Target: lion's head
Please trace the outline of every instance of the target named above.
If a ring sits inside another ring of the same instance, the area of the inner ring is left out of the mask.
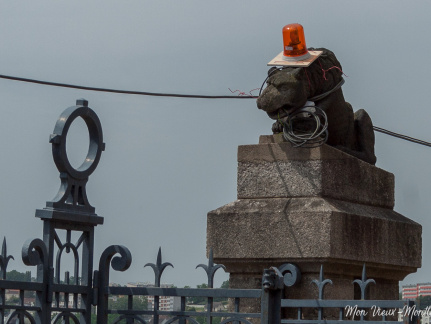
[[[267,112],[269,116],[273,119],[284,117],[289,113],[303,106],[308,99],[326,92],[334,88],[342,79],[342,73],[340,64],[332,52],[323,48],[309,50],[319,50],[323,51],[320,57],[307,68],[295,68],[289,67],[280,69],[272,68],[268,71],[269,76],[267,82],[267,86],[262,92],[257,101],[258,108]]]

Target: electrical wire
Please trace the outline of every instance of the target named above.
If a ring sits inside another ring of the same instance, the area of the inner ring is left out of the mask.
[[[68,88],[92,91],[126,94],[152,96],[169,97],[190,98],[213,99],[255,99],[258,97],[245,95],[235,96],[224,95],[220,96],[202,95],[177,94],[165,93],[161,93],[138,91],[122,90],[84,86],[53,82],[24,78],[5,75],[0,75],[0,78],[10,80],[38,84],[51,86]]]
[[[301,147],[308,148],[317,147],[325,143],[328,137],[328,131],[327,129],[328,125],[326,113],[322,109],[310,102],[308,105],[296,110],[292,113],[287,115],[286,121],[279,120],[283,125],[283,137],[290,142],[296,147]],[[310,123],[314,123],[314,127],[309,127],[303,128],[304,122],[308,127]]]
[[[373,126],[374,131],[375,131],[391,136],[398,138],[418,144],[426,146],[431,147],[431,143],[418,139],[401,134],[396,133],[377,126]],[[288,135],[294,132],[290,126],[282,122],[283,126],[283,135],[286,139],[286,140],[290,141],[297,146],[302,146],[298,144],[297,139],[294,139],[295,135]],[[274,67],[269,70],[267,76],[260,87],[259,96],[261,95],[263,89],[265,84],[268,79],[274,72],[283,70],[287,67]],[[329,94],[340,87],[345,83],[343,78],[340,83],[336,85],[336,87],[328,92],[318,96],[308,99],[310,101],[316,101]],[[316,127],[315,131],[317,131],[321,126],[318,122],[315,115],[313,117],[316,121]],[[309,136],[315,132],[307,134]],[[304,134],[300,137],[305,136]],[[320,143],[316,146],[321,145]],[[303,146],[306,142],[302,144]]]
[[[138,95],[168,97],[191,98],[214,99],[256,99],[255,96],[242,95],[236,96],[219,96],[197,95],[180,94],[158,93],[138,91],[120,90],[76,85],[61,83],[52,82],[6,75],[0,74],[0,79],[4,79],[23,82],[45,85],[51,86],[93,91],[114,93]],[[387,130],[376,126],[374,126],[374,130],[381,133],[425,146],[431,147],[431,143]],[[260,95],[265,83],[271,74],[278,70],[275,68],[267,77],[264,81],[260,89],[259,95]]]
[[[312,108],[309,106],[297,110],[288,116],[286,122],[280,121],[283,125],[283,137],[290,142],[296,147],[310,148],[319,146],[325,143],[328,136],[328,132],[327,128],[328,126],[326,114],[323,110],[316,106]],[[394,137],[414,143],[426,146],[431,148],[431,143],[401,134],[393,132],[377,126],[373,126],[374,131],[379,132]],[[305,131],[295,127],[295,123],[300,122],[306,120],[315,123],[313,131]]]
[[[373,129],[378,132],[395,137],[408,141],[422,145],[426,146],[431,147],[431,143],[418,139],[401,134],[396,133],[376,126],[373,126]]]

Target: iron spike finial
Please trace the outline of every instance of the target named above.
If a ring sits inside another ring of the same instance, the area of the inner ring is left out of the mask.
[[[11,255],[7,255],[7,246],[6,239],[4,236],[2,247],[2,251],[0,257],[0,270],[2,279],[5,280],[6,278],[6,276],[7,266],[11,258],[12,259],[14,260],[14,257]]]
[[[4,235],[4,237],[2,247],[2,255],[3,255],[7,253],[6,250],[7,249],[6,246],[6,239]]]
[[[211,247],[209,254],[208,265],[200,264],[196,266],[196,269],[200,267],[204,269],[206,271],[208,278],[208,288],[213,288],[213,287],[214,281],[213,283],[215,273],[218,269],[223,268],[226,272],[226,270],[225,266],[221,264],[215,265],[214,266],[213,257],[213,251]]]
[[[163,272],[167,266],[171,266],[173,268],[175,267],[170,263],[168,262],[162,263],[162,258],[161,247],[159,247],[156,264],[152,263],[148,263],[144,265],[144,267],[151,266],[155,274],[155,285],[156,287],[160,287],[160,280]]]
[[[325,289],[326,284],[333,284],[332,280],[328,279],[324,279],[323,265],[321,265],[319,276],[319,280],[314,279],[313,281],[312,279],[312,283],[314,283],[317,285],[319,292],[319,298],[320,300],[323,299],[324,287]]]
[[[377,284],[376,283],[374,279],[367,279],[366,270],[366,266],[364,262],[363,266],[362,273],[362,278],[361,280],[357,279],[353,281],[353,284],[356,283],[358,284],[361,290],[361,300],[365,300],[365,294],[367,286],[371,283]]]

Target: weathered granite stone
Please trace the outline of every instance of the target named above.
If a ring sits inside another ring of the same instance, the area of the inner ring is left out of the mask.
[[[325,145],[310,149],[299,149],[286,142],[270,143],[267,137],[261,137],[260,145],[246,145],[238,147],[238,198],[305,197],[317,196],[340,199],[363,204],[393,208],[394,204],[394,175],[369,164],[330,146]]]
[[[342,201],[317,197],[303,198],[241,199],[210,212],[208,216],[207,241],[213,249],[214,257],[224,264],[246,259],[251,261],[247,269],[258,263],[291,262],[295,260],[309,259],[315,262],[319,259],[337,259],[337,263],[355,264],[361,266],[363,262],[385,264],[387,268],[402,265],[400,278],[420,267],[420,256],[421,236],[417,233],[418,224],[387,208],[360,205]]]
[[[407,275],[417,270],[421,265],[421,226],[393,210],[394,200],[394,178],[392,174],[326,145],[312,149],[296,148],[276,136],[265,136],[260,138],[260,144],[240,146],[238,150],[238,200],[228,204],[208,213],[207,224],[207,249],[213,248],[215,262],[224,264],[230,274],[231,287],[260,288],[263,269],[289,262],[298,265],[302,273],[302,279],[299,285],[290,288],[286,292],[289,298],[317,298],[317,289],[309,281],[318,278],[322,263],[326,278],[331,278],[334,284],[327,287],[325,294],[326,298],[345,299],[360,299],[360,291],[351,282],[361,277],[363,263],[367,264],[367,277],[375,279],[377,284],[370,286],[368,299],[398,299],[398,283]],[[258,311],[258,302],[248,302],[243,310]]]

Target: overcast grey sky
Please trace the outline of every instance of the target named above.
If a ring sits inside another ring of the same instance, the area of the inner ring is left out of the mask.
[[[431,64],[428,58],[431,48],[429,40],[431,3],[426,1],[146,1],[38,1],[0,1],[0,74],[91,86],[144,91],[217,95],[230,95],[229,88],[247,92],[260,86],[267,73],[266,63],[282,50],[281,28],[286,24],[297,22],[303,24],[308,47],[326,47],[335,52],[347,77],[343,88],[346,99],[355,109],[366,108],[376,126],[431,141],[429,103]],[[105,218],[105,224],[96,228],[95,265],[103,249],[111,244],[123,244],[131,250],[134,260],[128,272],[111,275],[114,282],[153,281],[152,269],[142,267],[146,262],[155,262],[158,246],[162,247],[164,260],[174,263],[175,269],[166,269],[162,282],[174,282],[177,286],[194,285],[207,281],[203,270],[193,270],[197,264],[205,262],[206,213],[236,199],[236,153],[238,145],[257,143],[260,134],[269,134],[272,122],[264,112],[258,110],[254,100],[212,100],[146,97],[90,92],[0,80],[0,180],[0,235],[7,236],[9,251],[16,257],[9,267],[24,270],[19,251],[27,238],[42,237],[42,222],[34,217],[34,209],[45,207],[45,202],[53,198],[59,186],[58,172],[53,162],[48,138],[60,113],[78,98],[86,98],[101,120],[107,148],[88,185],[88,196],[97,213]],[[396,211],[423,225],[423,268],[406,278],[405,282],[431,281],[430,231],[431,175],[429,164],[431,149],[376,133],[377,166],[396,174]],[[70,146],[87,141],[83,123],[77,123],[71,131]],[[85,145],[75,145],[70,152],[82,161]],[[216,278],[217,285],[228,276],[218,274]]]

